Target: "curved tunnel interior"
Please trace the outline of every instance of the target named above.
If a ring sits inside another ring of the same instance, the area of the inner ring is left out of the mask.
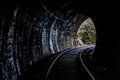
[[[1,8],[0,11],[2,13],[0,16],[0,58],[1,62],[0,66],[2,69],[0,73],[4,74],[3,78],[6,78],[12,75],[11,73],[16,73],[15,76],[17,76],[28,69],[32,64],[37,63],[37,62],[45,57],[50,55],[64,50],[68,48],[72,48],[85,45],[89,45],[93,44],[95,45],[99,43],[99,42],[100,41],[96,42],[96,29],[99,30],[98,26],[95,30],[96,24],[94,26],[94,22],[97,19],[92,15],[94,15],[91,8],[91,13],[85,13],[90,11],[89,10],[87,11],[86,7],[82,10],[77,8],[72,5],[72,3],[75,4],[73,0],[67,1],[69,0],[60,1],[56,1],[57,4],[54,5],[51,3],[55,2],[45,0],[43,1],[44,0],[37,1],[39,0],[29,2],[29,4],[28,5],[26,1],[19,1],[12,1],[6,5],[8,5],[7,9],[6,7]],[[99,37],[99,33],[98,31],[98,35]],[[93,26],[90,28],[88,27]],[[13,5],[12,6],[12,7],[9,6]],[[100,45],[96,46],[99,47],[99,46]],[[87,6],[88,7],[91,5]],[[86,14],[91,14],[89,15]],[[84,29],[89,29],[87,30]]]

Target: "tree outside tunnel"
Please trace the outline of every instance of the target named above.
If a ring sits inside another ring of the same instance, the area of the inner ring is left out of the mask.
[[[83,23],[80,25],[78,30],[77,33],[78,38],[77,41],[78,46],[91,45],[95,45],[96,43],[96,31],[95,26],[91,18],[87,18],[84,22],[83,20]]]

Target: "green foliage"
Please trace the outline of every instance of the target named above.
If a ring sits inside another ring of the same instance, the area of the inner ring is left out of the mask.
[[[89,40],[90,38],[90,34],[88,32],[84,32],[83,37],[85,40]]]
[[[80,40],[82,41],[84,45],[95,44],[96,42],[96,34],[95,27],[91,19],[89,17],[88,19],[84,21],[81,25],[79,30],[78,31],[78,37],[81,37],[78,39],[82,39]],[[81,47],[81,44],[77,44],[80,45]]]

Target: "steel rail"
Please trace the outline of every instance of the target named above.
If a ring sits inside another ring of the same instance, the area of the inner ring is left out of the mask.
[[[95,77],[93,75],[86,66],[82,58],[82,55],[86,49],[91,48],[93,48],[93,46],[88,46],[90,47],[87,47],[80,52],[80,57],[79,55],[80,59],[80,60],[83,66],[92,79],[93,80],[95,80]]]
[[[55,58],[51,64],[47,72],[44,80],[47,80],[48,77],[52,68],[59,58],[65,54],[66,53],[76,49],[79,48],[79,47],[75,48],[71,48],[64,51]]]

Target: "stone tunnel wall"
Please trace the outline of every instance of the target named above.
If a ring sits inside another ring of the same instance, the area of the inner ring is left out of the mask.
[[[11,80],[15,80],[20,74],[27,70],[30,66],[46,56],[50,55],[68,48],[76,47],[77,46],[76,42],[77,38],[77,31],[79,27],[79,26],[87,17],[84,16],[79,14],[80,13],[74,13],[74,10],[67,10],[66,13],[63,14],[62,12],[50,10],[41,9],[21,8],[18,7],[14,9],[4,8],[0,11],[4,14],[0,15],[0,51],[0,73],[1,79]]]

